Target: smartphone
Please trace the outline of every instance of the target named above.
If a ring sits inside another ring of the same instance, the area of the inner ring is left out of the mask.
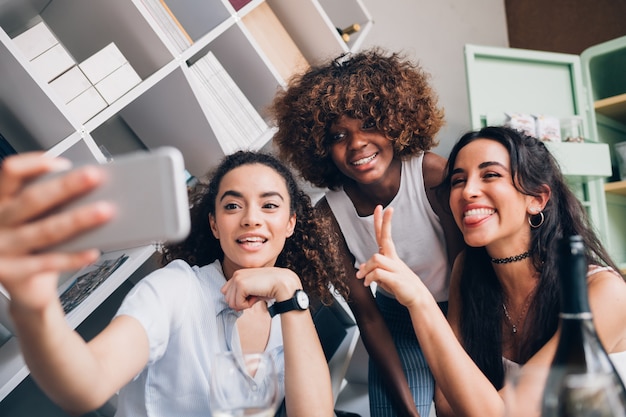
[[[106,201],[115,205],[115,214],[113,218],[99,227],[76,236],[65,242],[49,247],[44,251],[77,251],[94,248],[100,249],[104,252],[142,246],[158,242],[171,242],[183,240],[188,234],[190,229],[189,207],[184,162],[180,151],[172,147],[163,147],[148,151],[139,151],[115,157],[113,161],[102,165],[105,172],[105,182],[95,189],[56,210],[63,210],[98,201]]]

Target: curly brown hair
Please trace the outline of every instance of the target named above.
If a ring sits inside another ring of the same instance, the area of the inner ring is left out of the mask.
[[[236,168],[244,165],[261,164],[271,168],[284,178],[290,198],[290,214],[296,214],[296,227],[291,237],[286,240],[285,245],[276,262],[276,266],[291,269],[299,275],[305,290],[310,295],[319,299],[326,304],[332,302],[333,297],[329,289],[329,283],[345,298],[349,293],[346,285],[341,279],[337,241],[331,235],[327,220],[317,215],[311,203],[311,199],[298,185],[291,171],[272,155],[249,151],[239,151],[225,157],[209,178],[209,182],[200,180],[190,192],[190,212],[192,225],[190,235],[182,242],[166,244],[161,250],[160,263],[164,265],[176,259],[181,259],[192,265],[204,266],[218,260],[223,261],[224,254],[218,240],[214,237],[209,224],[209,214],[215,215],[217,197],[220,184],[226,174]]]
[[[313,67],[308,71],[291,79],[286,90],[278,92],[269,109],[278,129],[274,137],[281,159],[296,167],[304,179],[321,188],[337,189],[346,182],[346,177],[336,167],[329,154],[330,144],[327,133],[332,124],[342,116],[373,122],[393,143],[395,155],[400,158],[415,155],[428,150],[437,145],[435,136],[443,124],[443,110],[438,106],[436,93],[429,84],[429,75],[419,66],[398,53],[389,54],[378,47],[353,54],[344,54],[324,64]]]

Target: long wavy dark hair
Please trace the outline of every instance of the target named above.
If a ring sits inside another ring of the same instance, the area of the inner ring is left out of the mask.
[[[189,236],[184,241],[165,245],[162,249],[160,263],[164,265],[175,259],[181,259],[192,265],[204,266],[216,260],[223,260],[224,255],[218,239],[214,237],[209,224],[209,214],[215,215],[218,190],[224,176],[234,169],[245,165],[262,164],[272,169],[284,178],[290,198],[290,213],[296,215],[296,225],[292,236],[287,239],[276,263],[277,267],[289,268],[299,275],[306,292],[326,303],[333,302],[329,288],[330,283],[343,297],[348,295],[347,285],[337,278],[341,276],[337,244],[330,234],[330,228],[326,220],[316,215],[309,196],[301,190],[289,169],[272,155],[249,151],[239,151],[225,157],[209,177],[210,181],[199,181],[190,193],[190,210],[192,226]]]
[[[524,195],[539,196],[547,184],[552,193],[543,211],[545,219],[540,227],[531,229],[531,251],[533,265],[539,273],[538,286],[528,310],[525,337],[521,344],[520,362],[524,363],[542,347],[554,334],[558,325],[558,314],[560,309],[557,255],[559,242],[563,237],[576,234],[582,236],[585,245],[588,264],[606,265],[617,269],[592,228],[585,209],[568,186],[555,159],[543,142],[506,127],[486,127],[481,130],[470,132],[461,137],[451,151],[443,183],[438,187],[439,192],[450,193],[452,174],[459,151],[476,139],[489,139],[501,144],[509,151],[511,174],[515,188]],[[502,308],[503,296],[500,284],[484,247],[467,247],[460,285],[461,305],[461,334],[465,349],[497,389],[503,387],[504,371],[502,361]],[[533,223],[537,224],[539,219],[532,218]]]
[[[355,54],[344,54],[312,68],[308,71],[291,79],[287,89],[277,93],[270,109],[278,129],[274,137],[274,143],[278,146],[280,159],[296,167],[304,179],[321,188],[337,189],[347,181],[347,177],[338,170],[330,155],[329,128],[342,116],[373,122],[380,131],[393,143],[394,155],[401,158],[419,154],[437,145],[435,137],[443,123],[444,112],[438,105],[438,97],[429,82],[430,76],[418,65],[399,53],[390,53],[380,48],[372,48]]]

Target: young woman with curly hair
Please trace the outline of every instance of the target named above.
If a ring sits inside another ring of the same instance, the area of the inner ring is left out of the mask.
[[[327,417],[333,414],[333,397],[328,367],[311,315],[304,304],[278,315],[271,303],[292,300],[302,290],[323,299],[332,297],[326,284],[338,274],[333,243],[323,221],[316,220],[309,197],[298,188],[291,172],[274,157],[258,153],[241,151],[226,157],[206,185],[200,183],[192,200],[192,234],[182,243],[166,245],[163,254],[163,266],[142,279],[127,295],[111,323],[88,344],[68,326],[57,294],[56,271],[68,266],[60,261],[74,262],[94,260],[94,251],[70,258],[64,253],[41,254],[36,251],[44,246],[28,241],[47,235],[44,231],[56,223],[60,239],[111,218],[107,211],[86,222],[74,212],[41,218],[41,212],[98,183],[62,187],[58,184],[28,186],[28,180],[45,169],[44,163],[20,156],[4,162],[0,176],[0,241],[16,242],[10,247],[0,248],[0,258],[17,268],[21,262],[30,274],[10,273],[10,267],[0,271],[0,281],[11,295],[11,313],[26,361],[34,378],[48,396],[63,408],[78,415],[97,408],[119,390],[117,416],[211,415],[209,390],[212,354],[221,351],[232,351],[237,353],[268,352],[277,364],[287,414],[295,416]],[[10,216],[21,205],[29,205],[20,217]],[[46,200],[32,198],[36,192],[49,196]]]
[[[358,53],[344,55],[293,78],[285,91],[279,92],[271,108],[278,129],[274,138],[280,157],[296,167],[304,179],[318,187],[330,189],[316,206],[330,221],[341,243],[345,280],[350,289],[349,304],[354,313],[370,358],[369,375],[370,412],[372,417],[428,416],[434,393],[434,382],[415,336],[407,309],[400,305],[390,293],[378,288],[376,297],[355,278],[356,268],[379,250],[375,237],[371,234],[374,208],[378,205],[394,207],[398,220],[393,231],[401,256],[427,285],[444,310],[447,304],[449,275],[452,261],[461,247],[462,240],[449,211],[446,199],[439,200],[432,188],[441,182],[446,159],[429,151],[437,144],[435,136],[443,123],[443,111],[438,107],[436,94],[429,84],[429,77],[421,68],[397,53],[391,53],[376,48]]]

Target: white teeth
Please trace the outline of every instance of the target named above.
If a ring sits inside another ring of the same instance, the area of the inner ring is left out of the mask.
[[[472,209],[465,212],[464,215],[465,217],[479,215],[490,215],[494,213],[495,211],[494,209],[482,208],[478,208],[476,209]]]
[[[367,163],[373,160],[377,155],[377,152],[369,157],[358,160],[354,162],[352,162],[352,165],[362,165]]]
[[[265,239],[260,237],[249,237],[247,238],[237,240],[241,243],[261,243],[265,241]]]

